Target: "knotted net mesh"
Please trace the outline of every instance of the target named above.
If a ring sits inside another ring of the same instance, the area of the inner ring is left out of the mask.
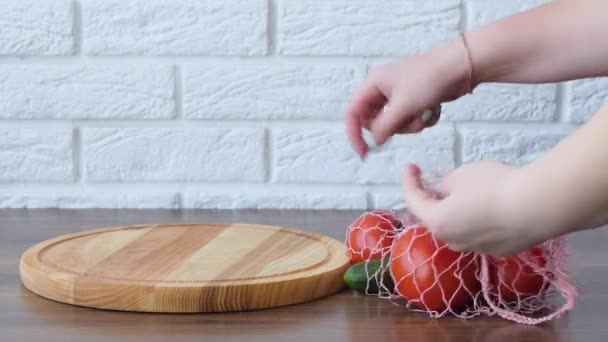
[[[462,318],[472,318],[480,315],[497,316],[520,323],[537,324],[554,319],[574,307],[577,291],[566,270],[566,247],[563,237],[548,241],[518,255],[509,257],[497,257],[469,252],[451,251],[445,243],[436,239],[427,228],[409,214],[399,215],[389,210],[377,210],[363,214],[348,227],[346,237],[347,253],[353,264],[364,262],[367,282],[365,293],[387,299],[412,311],[425,313],[435,318],[451,315]]]

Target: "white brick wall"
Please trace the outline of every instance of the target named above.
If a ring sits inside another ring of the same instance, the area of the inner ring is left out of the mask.
[[[193,0],[135,0],[131,1],[117,0],[83,0],[83,31],[85,53],[93,55],[171,55],[175,56],[188,55],[264,55],[267,51],[267,0],[242,0],[238,1],[212,0],[197,1]]]
[[[72,182],[74,177],[73,160],[73,138],[72,131],[68,129],[38,128],[0,128],[0,182],[6,183],[17,182],[39,183],[50,182]]]
[[[72,1],[68,0],[44,1],[34,0],[0,0],[0,21],[2,29],[0,31],[0,55],[9,56],[40,55],[44,56],[61,55],[73,55],[75,45],[73,28],[74,14],[74,9]]]
[[[445,106],[446,112],[445,118],[452,121],[476,121],[480,120],[514,122],[520,121],[524,122],[537,121],[552,122],[556,116],[556,101],[557,89],[556,85],[500,84],[482,84],[475,90],[474,94],[465,96],[457,101],[449,103]]]
[[[279,0],[278,30],[278,50],[280,54],[313,56],[318,55],[380,56],[409,54],[423,51],[433,43],[451,36],[458,31],[460,19],[459,0],[435,0],[431,1],[409,0],[383,0],[380,5],[377,1],[346,0],[316,1],[312,0]]]
[[[482,85],[475,94],[446,105],[440,125],[419,135],[394,137],[388,145],[362,162],[348,145],[341,119],[345,104],[370,67],[402,55],[420,52],[439,40],[456,35],[462,27],[471,28],[538,5],[549,0],[486,1],[482,0],[390,0],[378,2],[361,0],[0,0],[0,208],[43,207],[78,208],[292,208],[345,209],[402,208],[400,174],[404,161],[417,161],[429,172],[444,173],[465,162],[489,158],[519,164],[532,161],[589,118],[604,103],[608,89],[607,79],[592,79],[555,84],[531,85],[502,84]]]
[[[462,157],[462,162],[471,162],[481,160],[498,160],[517,165],[528,163],[538,158],[540,154],[554,146],[562,139],[570,133],[570,129],[551,127],[542,127],[542,129],[535,127],[497,128],[467,128],[462,131],[463,136]]]
[[[123,64],[109,64],[105,63],[85,64],[74,63],[66,64],[6,64],[0,65],[0,108],[0,118],[7,119],[170,119],[175,116],[174,76],[172,67],[166,65],[137,65],[131,61]]]
[[[272,60],[261,63],[211,63],[204,65],[187,65],[184,69],[184,110],[186,118],[197,119],[303,119],[336,120],[342,118],[341,112],[344,101],[364,79],[365,64],[356,65],[347,61],[341,65],[326,65],[313,61],[305,63],[282,63]]]
[[[223,181],[262,182],[265,176],[264,159],[264,129],[183,128],[85,128],[83,142],[85,169],[85,178],[92,182],[164,182]]]
[[[396,136],[380,150],[362,162],[353,152],[342,129],[327,129],[323,128],[307,129],[300,128],[276,129],[272,143],[274,154],[273,166],[274,175],[272,183],[306,183],[369,184],[399,184],[401,179],[401,170],[407,161],[418,162],[423,169],[437,171],[454,168],[454,132],[452,128],[437,127],[433,130],[428,130],[418,135]]]

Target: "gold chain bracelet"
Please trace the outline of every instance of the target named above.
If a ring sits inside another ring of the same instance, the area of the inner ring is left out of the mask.
[[[467,90],[467,94],[472,94],[473,88],[473,63],[471,51],[465,35],[463,32],[460,36],[467,56],[468,68]]]

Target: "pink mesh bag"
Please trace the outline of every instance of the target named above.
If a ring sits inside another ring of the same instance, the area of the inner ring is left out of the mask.
[[[426,313],[431,317],[438,318],[450,315],[462,318],[472,318],[480,315],[497,316],[520,323],[535,325],[554,319],[574,307],[577,291],[566,271],[566,248],[564,239],[560,238],[546,242],[514,257],[496,257],[477,254],[473,252],[457,252],[450,250],[446,244],[434,238],[430,232],[408,214],[400,216],[390,210],[377,210],[365,213],[348,227],[346,241],[349,256],[354,263],[363,262],[367,265],[374,261],[376,267],[365,267],[367,274],[367,294],[390,300],[396,304],[402,305],[409,311]]]

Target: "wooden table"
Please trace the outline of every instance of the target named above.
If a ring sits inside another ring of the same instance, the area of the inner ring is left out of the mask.
[[[130,224],[210,221],[259,223],[288,226],[321,233],[343,240],[346,226],[358,216],[361,212],[313,211],[198,211],[176,210],[0,210],[0,341],[120,341],[143,340],[147,342],[158,341],[316,341],[430,341],[434,342],[469,341],[515,342],[520,341],[608,341],[608,258],[608,251],[604,249],[608,240],[608,233],[603,229],[571,236],[572,268],[583,294],[575,310],[563,317],[546,325],[537,327],[523,326],[493,318],[484,318],[467,321],[452,319],[433,320],[419,314],[408,314],[398,307],[383,300],[354,294],[347,290],[327,298],[303,304],[261,311],[219,314],[146,314],[106,311],[72,306],[47,300],[31,293],[20,284],[18,264],[21,253],[31,245],[55,236],[87,229]]]

